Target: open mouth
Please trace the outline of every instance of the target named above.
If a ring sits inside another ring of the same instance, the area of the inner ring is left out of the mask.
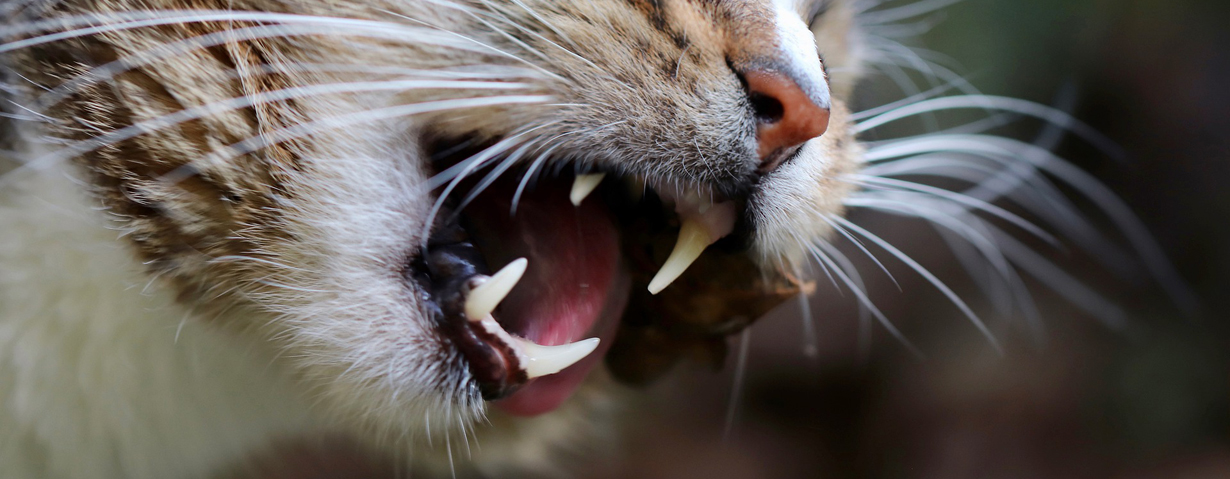
[[[634,383],[647,382],[686,355],[721,364],[726,338],[802,288],[790,275],[763,272],[746,254],[747,222],[741,218],[747,199],[718,197],[702,188],[655,187],[636,176],[585,169],[562,161],[555,168],[524,182],[525,170],[511,170],[486,181],[486,174],[475,174],[458,184],[437,217],[418,278],[430,293],[427,303],[435,308],[440,330],[459,350],[484,398],[508,413],[529,416],[551,411],[567,399],[604,356],[615,377]],[[455,154],[437,160],[437,165],[451,166],[467,155]]]

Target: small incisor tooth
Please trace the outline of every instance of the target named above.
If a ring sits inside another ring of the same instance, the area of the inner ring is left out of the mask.
[[[700,255],[707,247],[717,239],[711,237],[705,226],[698,218],[684,219],[679,236],[672,252],[662,267],[651,281],[647,289],[652,294],[657,294],[677,279]]]
[[[520,258],[509,263],[485,282],[476,287],[467,294],[464,308],[467,318],[473,321],[478,321],[488,316],[509,293],[519,281],[527,268],[528,261],[524,258]]]
[[[595,173],[593,174],[586,174],[578,175],[575,179],[574,184],[570,193],[570,201],[575,206],[579,206],[583,200],[592,193],[605,177],[605,173]]]
[[[531,379],[556,373],[576,363],[590,354],[595,350],[600,342],[599,338],[592,338],[557,346],[547,346],[539,345],[524,339],[513,337],[513,340],[517,343],[516,347],[522,355],[521,360],[521,365],[528,378]]]

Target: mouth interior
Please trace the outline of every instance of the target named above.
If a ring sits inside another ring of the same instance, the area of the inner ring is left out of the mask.
[[[488,171],[474,172],[456,187],[453,196],[465,198],[480,184],[488,185],[462,209],[447,224],[461,226],[486,264],[496,271],[522,257],[529,261],[524,274],[491,315],[506,332],[542,346],[566,345],[597,336],[599,348],[560,372],[530,380],[512,393],[491,394],[496,407],[514,415],[536,415],[553,410],[574,393],[582,381],[613,347],[607,361],[615,378],[633,384],[647,383],[684,355],[722,361],[727,336],[800,291],[797,284],[762,270],[745,251],[749,227],[741,212],[747,199],[725,200],[703,192],[705,188],[649,187],[637,177],[607,173],[604,178],[559,158],[553,171],[537,176],[521,192],[525,169],[512,169],[487,182]],[[438,172],[453,168],[471,152],[455,152],[437,160]],[[469,358],[472,371],[489,373],[482,361]]]
[[[537,415],[554,409],[572,394],[591,369],[597,365],[613,341],[616,327],[628,297],[628,276],[622,259],[619,228],[607,205],[597,198],[590,198],[575,207],[569,201],[569,178],[551,178],[524,192],[514,213],[512,206],[519,175],[509,174],[489,187],[461,212],[462,223],[493,270],[521,257],[528,259],[528,268],[520,281],[494,313],[495,318],[508,332],[546,346],[566,344],[592,337],[601,339],[599,349],[577,363],[556,374],[535,379],[510,396],[495,403],[497,407],[515,415]]]

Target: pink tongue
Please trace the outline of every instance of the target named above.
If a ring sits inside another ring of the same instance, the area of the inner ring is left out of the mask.
[[[598,350],[578,363],[556,374],[533,380],[513,395],[496,403],[499,408],[516,415],[536,415],[553,410],[571,395],[586,375],[600,360],[612,341],[615,327],[627,297],[627,280],[621,269],[620,252],[616,227],[602,203],[593,198],[576,208],[568,200],[568,190],[557,185],[544,185],[522,196],[515,218],[509,215],[513,189],[494,185],[465,210],[472,228],[481,229],[486,242],[479,245],[495,271],[517,257],[528,257],[528,269],[518,285],[494,313],[496,318],[510,332],[542,345],[560,345],[595,336],[603,340]]]

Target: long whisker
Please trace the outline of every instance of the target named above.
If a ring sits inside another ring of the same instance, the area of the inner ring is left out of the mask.
[[[1006,97],[987,95],[960,95],[931,99],[909,105],[880,114],[857,124],[855,131],[862,133],[901,119],[924,113],[958,109],[987,109],[1007,111],[1041,119],[1060,127],[1075,134],[1116,158],[1123,158],[1125,154],[1120,147],[1099,133],[1095,129],[1060,110],[1029,101]]]
[[[869,295],[867,287],[858,269],[850,259],[830,242],[822,241],[814,246],[818,248],[840,267],[842,272],[852,280],[852,287],[856,287],[866,295]],[[869,358],[871,352],[873,328],[873,315],[869,305],[860,300],[856,302],[858,309],[860,354],[864,358]]]
[[[893,8],[863,13],[859,16],[861,22],[869,25],[884,24],[895,22],[928,14],[939,10],[959,2],[963,0],[924,0]]]
[[[947,152],[921,155],[879,164],[864,169],[864,173],[874,176],[916,175],[965,180],[976,186],[961,193],[987,202],[1003,198],[1009,199],[1040,218],[1101,262],[1122,277],[1133,276],[1138,269],[1136,263],[1129,255],[1086,220],[1072,202],[1036,168],[1027,162],[1009,160],[1001,158],[990,158],[995,163],[1002,163],[1006,168],[993,168],[980,161],[988,158],[979,156],[957,159],[968,153]]]
[[[942,293],[967,316],[986,338],[998,353],[1003,354],[1002,347],[991,331],[973,310],[950,288],[937,277],[912,258],[875,234],[841,217],[833,217],[833,219],[854,232],[870,240],[893,255],[922,276]]]
[[[192,51],[235,42],[296,36],[333,36],[337,33],[323,30],[314,25],[263,25],[222,31],[191,37],[181,40],[165,43],[138,53],[129,55],[93,68],[86,72],[67,81],[39,97],[36,104],[40,110],[61,102],[84,85],[105,82],[126,71]],[[418,35],[412,40],[416,43],[459,48],[463,46],[437,40],[439,35],[429,30],[419,29]],[[378,31],[356,33],[346,33],[350,35],[388,40],[406,40],[405,35],[377,35]]]
[[[426,182],[425,189],[429,190],[433,190],[467,175],[483,166],[475,164],[490,160],[490,156],[484,154],[485,151],[474,155],[436,174]],[[497,144],[501,144],[508,149],[512,149],[508,142],[511,139],[520,137],[554,124],[540,125],[523,129],[516,133],[510,135]]]
[[[360,124],[415,115],[442,111],[516,104],[536,104],[550,101],[553,97],[545,95],[511,95],[430,101],[375,109],[336,116],[299,124],[269,132],[261,136],[248,139],[228,146],[233,153],[223,156],[221,160],[227,160],[265,148],[271,145],[304,137],[320,131],[337,129]]]
[[[451,193],[469,174],[480,169],[505,152],[517,147],[524,142],[523,137],[536,130],[550,126],[550,124],[538,126],[521,131],[506,138],[455,165],[453,168],[461,167],[452,178],[438,196],[430,211],[424,224],[425,228],[431,228],[436,217]],[[441,173],[429,180],[429,185],[425,191],[433,191],[435,187],[429,186],[445,173]],[[423,241],[420,246],[425,250],[427,246],[428,235],[424,235]]]
[[[569,49],[547,38],[538,32],[510,19],[507,15],[500,15],[501,20],[522,32],[532,36],[569,56],[581,61],[591,68],[598,71],[603,72],[605,78],[629,90],[635,90],[632,86],[610,74],[606,68],[586,58],[575,51],[576,44],[563,32],[557,29],[554,25],[542,18],[539,14],[519,0],[513,1],[527,11],[542,25],[551,30],[562,39],[572,45],[575,49]],[[500,8],[487,0],[483,3],[494,11]]]
[[[544,61],[550,61],[549,57],[539,49],[532,46],[517,37],[505,29],[495,24],[479,12],[467,11],[471,17],[478,21],[488,28],[502,36],[506,40],[511,42],[519,47],[523,50],[532,54]],[[495,18],[509,24],[514,23],[505,16],[497,13],[491,13]]]
[[[975,248],[981,257],[995,270],[996,274],[1014,293],[1019,299],[1025,313],[1032,323],[1036,317],[1033,313],[1032,304],[1028,299],[1028,294],[1021,295],[1020,280],[1009,260],[1005,258],[996,242],[989,237],[991,231],[1000,231],[982,220],[959,209],[955,212],[945,210],[945,205],[941,203],[930,205],[913,200],[908,201],[876,198],[864,196],[856,196],[846,200],[846,206],[868,208],[888,213],[924,219],[940,228],[941,234],[948,232],[954,233],[967,244]],[[975,276],[974,262],[968,258],[958,255],[970,274]],[[1001,309],[1008,309],[1009,305],[1004,304]],[[978,285],[989,287],[985,282]]]
[[[826,217],[824,220],[836,231],[852,243],[878,266],[894,284],[899,291],[902,290],[901,286],[893,275],[888,270],[881,261],[864,246],[863,243],[854,236],[847,230],[839,224]],[[847,202],[846,205],[852,205]]]
[[[723,441],[728,441],[732,438],[735,420],[746,375],[746,368],[750,353],[751,335],[751,328],[745,328],[741,334],[733,381],[726,414],[726,421],[723,436]]]
[[[531,149],[538,146],[538,141],[531,140],[501,160],[499,165],[494,168],[459,202],[453,213],[454,216],[458,215],[467,205],[485,190],[509,169],[513,166]]]
[[[957,88],[957,84],[947,83],[949,84],[939,85],[930,89],[908,97],[873,108],[863,110],[852,114],[851,118],[857,122],[894,110],[913,104],[923,100],[934,98]]]
[[[815,317],[812,312],[809,295],[805,292],[801,292],[797,297],[799,304],[799,310],[803,328],[803,353],[805,357],[812,358],[818,358],[819,354],[819,340]]]
[[[920,350],[902,334],[874,304],[863,289],[857,284],[845,270],[841,269],[831,257],[823,250],[817,247],[813,247],[808,249],[813,257],[833,271],[851,290],[859,300],[886,330],[914,355],[920,358],[924,356]]]
[[[443,28],[421,20],[410,17],[400,13],[384,11],[389,14],[410,21],[424,25],[432,29],[468,42],[475,44],[501,56],[504,56],[529,66],[552,78],[566,83],[567,79],[521,57],[469,36]]]
[[[1173,300],[1190,315],[1198,315],[1199,301],[1181,279],[1160,248],[1139,219],[1117,195],[1090,174],[1050,152],[1035,145],[1008,138],[980,135],[965,136],[959,135],[947,135],[941,138],[909,140],[910,145],[885,145],[885,151],[867,153],[870,161],[879,161],[903,154],[914,154],[930,151],[964,151],[1006,161],[1010,158],[1022,159],[1073,187],[1080,194],[1094,203],[1115,225],[1143,261],[1145,266]]]
[[[1113,302],[1104,298],[1031,249],[1005,233],[993,231],[994,238],[1002,252],[1013,260],[1013,263],[1051,289],[1082,309],[1108,326],[1117,329],[1121,329],[1127,326],[1127,314]]]
[[[530,181],[550,158],[552,153],[557,149],[563,146],[563,143],[557,142],[560,138],[571,135],[577,134],[580,132],[574,131],[561,134],[546,140],[542,143],[552,145],[538,155],[524,173],[514,194],[512,200],[510,207],[510,214],[516,214],[521,199]]]
[[[241,96],[181,110],[146,120],[84,140],[79,140],[69,144],[61,152],[57,152],[57,157],[64,158],[78,155],[169,127],[229,111],[288,100],[333,94],[390,91],[396,92],[418,89],[501,90],[514,90],[528,88],[527,84],[519,83],[427,80],[385,80],[387,81],[337,83],[285,88]]]
[[[963,194],[927,185],[894,179],[855,174],[848,176],[857,184],[874,188],[884,187],[890,190],[899,190],[912,191],[941,198],[986,212],[1011,223],[1057,247],[1061,246],[1061,242],[1051,234],[1025,219],[1000,207],[984,201],[973,198]]]
[[[228,22],[241,21],[257,23],[264,22],[283,25],[310,26],[322,31],[320,27],[331,27],[337,31],[345,31],[349,35],[385,33],[380,38],[397,39],[395,33],[413,37],[425,33],[422,29],[394,23],[360,19],[248,11],[212,10],[147,10],[121,13],[102,13],[61,17],[0,27],[0,36],[17,37],[40,31],[70,29],[0,44],[0,53],[76,38],[143,28],[190,23]],[[92,25],[85,28],[73,28],[81,25]]]

